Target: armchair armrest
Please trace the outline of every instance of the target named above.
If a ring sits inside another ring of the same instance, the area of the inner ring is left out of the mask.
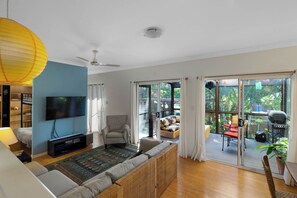
[[[127,143],[130,143],[130,135],[131,137],[130,132],[130,126],[128,124],[124,124],[123,127],[124,138]]]
[[[109,130],[109,127],[107,126],[101,130],[103,137],[104,144],[106,144],[106,136]]]

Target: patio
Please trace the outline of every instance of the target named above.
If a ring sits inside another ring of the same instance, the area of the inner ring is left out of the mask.
[[[212,160],[219,161],[224,163],[236,165],[237,163],[237,142],[235,141],[231,141],[229,147],[225,146],[224,151],[222,151],[222,136],[219,134],[210,133],[209,137],[206,141],[206,150],[207,158]],[[257,145],[266,144],[255,141],[254,139],[247,139],[246,137],[246,148],[244,154],[244,165],[247,167],[257,170],[263,170],[263,167],[261,162],[261,158],[265,153],[266,152],[261,152],[261,150],[256,150]],[[275,158],[273,158],[269,160],[272,172],[278,174],[278,171],[276,163]]]

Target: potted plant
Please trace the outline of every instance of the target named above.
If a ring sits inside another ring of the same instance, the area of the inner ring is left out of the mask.
[[[270,158],[275,157],[276,159],[277,164],[280,175],[284,173],[285,162],[287,158],[288,143],[288,139],[284,137],[282,138],[280,138],[277,142],[269,144],[261,145],[257,146],[256,149],[262,149],[262,151],[266,151],[266,153]]]

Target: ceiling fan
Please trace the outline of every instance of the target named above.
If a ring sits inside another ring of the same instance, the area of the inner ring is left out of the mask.
[[[94,58],[92,60],[88,60],[84,58],[81,57],[77,57],[77,58],[89,63],[90,65],[95,66],[105,66],[116,67],[120,67],[120,65],[112,64],[106,64],[98,62],[97,57],[98,50],[92,50],[93,54],[94,54]]]

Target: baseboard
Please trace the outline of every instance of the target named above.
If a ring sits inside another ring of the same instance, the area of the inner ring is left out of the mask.
[[[38,154],[30,156],[32,157],[32,159],[42,156],[49,154],[46,152],[45,152]]]

